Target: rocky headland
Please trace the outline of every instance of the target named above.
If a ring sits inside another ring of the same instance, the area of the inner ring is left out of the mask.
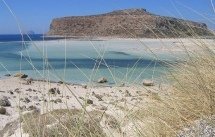
[[[208,36],[212,34],[208,29],[206,23],[201,23],[170,17],[161,16],[153,14],[149,12],[144,9],[126,9],[124,10],[118,10],[103,14],[96,15],[82,16],[76,16],[57,18],[53,19],[50,26],[50,29],[47,35],[50,36],[61,36],[84,37],[103,37],[136,38],[162,38],[179,37],[202,36]]]

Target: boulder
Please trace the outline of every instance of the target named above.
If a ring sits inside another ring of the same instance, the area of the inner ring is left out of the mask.
[[[142,82],[144,86],[154,86],[154,81],[150,80],[143,80],[143,82]]]
[[[19,77],[24,74],[21,73],[17,73],[13,76],[15,77]]]
[[[28,76],[28,75],[21,73],[17,73],[13,76],[16,77],[23,78],[27,78]]]
[[[62,103],[62,100],[58,98],[59,99],[54,100],[54,103]]]
[[[0,114],[5,115],[6,113],[6,109],[4,107],[0,107]]]
[[[105,112],[108,108],[106,106],[102,106],[101,105],[100,110],[105,110]]]
[[[54,91],[57,91],[53,88],[52,88],[50,89],[49,89],[48,93],[51,94],[55,94],[56,92]]]
[[[132,96],[130,92],[127,90],[125,92],[125,97],[131,97]]]
[[[32,105],[27,108],[28,111],[33,111],[31,110],[35,111],[39,111],[39,110],[36,106]]]
[[[96,106],[96,109],[105,111],[109,108],[107,107],[102,105],[100,106]]]
[[[33,89],[29,88],[25,90],[31,92],[32,90]]]
[[[93,104],[93,100],[89,99],[87,99],[86,102],[88,104]]]
[[[23,74],[23,76],[22,74],[20,78],[27,78],[29,76],[25,74]]]
[[[17,107],[22,111],[26,111],[27,108],[26,105],[21,106]]]
[[[23,102],[28,103],[32,101],[27,97],[25,98],[24,98]]]
[[[0,99],[0,106],[5,106],[3,107],[11,106],[11,104],[7,97],[5,96],[1,96]]]
[[[98,79],[98,83],[107,83],[108,81],[105,77],[101,77],[103,78]]]
[[[56,90],[57,94],[60,94],[60,90],[58,89]]]
[[[87,85],[85,83],[84,85],[83,83],[82,88],[87,89]]]
[[[59,84],[63,84],[65,82],[61,81],[58,81]]]
[[[102,100],[103,96],[98,94],[97,94],[94,92],[92,92],[92,95],[96,97],[98,100],[99,101],[103,101],[103,98]]]
[[[19,94],[20,93],[21,93],[20,89],[18,88],[17,87],[14,91],[14,92]]]
[[[82,97],[80,97],[78,98],[84,101],[85,99]]]
[[[52,88],[50,89],[49,89],[48,93],[51,94],[60,94],[60,90],[57,88]]]
[[[25,79],[27,80],[27,84],[30,85],[32,83],[33,79],[31,78],[27,78],[29,79]]]
[[[14,93],[13,91],[9,91],[9,92],[12,96]]]

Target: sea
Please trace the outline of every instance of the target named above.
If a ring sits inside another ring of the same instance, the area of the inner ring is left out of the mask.
[[[45,37],[41,34],[27,35],[21,36],[20,34],[16,35],[0,35],[0,77],[4,78],[7,73],[13,75],[19,72],[27,74],[30,77],[40,80],[46,80],[58,82],[59,81],[64,81],[68,83],[81,84],[90,84],[97,83],[98,79],[105,77],[108,81],[107,85],[134,84],[141,84],[144,79],[152,80],[157,82],[161,82],[165,81],[165,77],[170,69],[169,63],[170,64],[176,60],[175,56],[168,52],[161,52],[162,43],[158,40],[142,40],[144,41],[133,39],[112,39],[98,40],[74,39],[51,37]],[[172,41],[165,42],[166,46],[171,46]]]

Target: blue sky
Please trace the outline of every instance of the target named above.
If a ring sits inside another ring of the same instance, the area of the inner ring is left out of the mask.
[[[153,13],[161,15],[177,17],[197,21],[203,22],[207,23],[210,28],[215,28],[213,21],[215,18],[215,14],[213,11],[211,4],[211,0],[5,0],[12,10],[16,15],[22,27],[23,31],[27,31],[32,30],[38,33],[45,33],[48,31],[50,23],[53,18],[65,16],[69,16],[86,15],[103,13],[118,9],[135,8],[144,8]],[[0,0],[0,34],[7,34],[18,33],[18,28],[16,23],[14,19],[4,4],[2,0]]]

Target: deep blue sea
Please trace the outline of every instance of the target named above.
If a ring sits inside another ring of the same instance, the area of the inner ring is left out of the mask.
[[[5,42],[20,41],[24,41],[22,40],[27,41],[33,41],[31,40],[35,41],[50,40],[54,40],[59,39],[61,38],[48,37],[44,37],[44,35],[42,34],[35,34],[23,35],[23,36],[19,34],[10,34],[4,35],[6,34],[0,34],[0,42]]]
[[[159,54],[160,58],[159,60],[155,59],[153,55],[135,40],[118,40],[90,41],[68,40],[56,38],[44,38],[40,33],[35,35],[30,35],[30,39],[26,34],[22,39],[22,35],[0,35],[0,74],[2,78],[7,73],[13,74],[21,71],[36,79],[46,79],[54,81],[58,81],[62,79],[67,82],[78,83],[92,83],[101,77],[106,77],[110,84],[128,83],[135,84],[141,83],[142,79],[164,80],[160,77],[163,76],[165,71],[168,67],[165,65],[164,61],[171,58],[171,56],[167,56],[163,54]],[[158,42],[145,41],[150,47],[158,46]]]

